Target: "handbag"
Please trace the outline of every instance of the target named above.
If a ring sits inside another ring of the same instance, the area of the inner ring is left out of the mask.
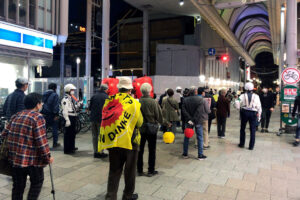
[[[143,124],[145,125],[144,126],[146,130],[146,133],[149,135],[156,135],[158,131],[159,127],[159,125],[157,124],[147,122]]]
[[[9,150],[7,144],[7,138],[6,136],[2,143],[0,147],[0,174],[6,175],[8,176],[12,176],[12,165],[9,160],[8,158]]]

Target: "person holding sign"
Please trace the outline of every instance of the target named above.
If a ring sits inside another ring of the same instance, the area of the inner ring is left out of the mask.
[[[119,93],[109,97],[105,102],[102,112],[102,118],[98,148],[98,153],[107,148],[109,152],[109,163],[110,161],[109,173],[107,189],[106,200],[117,200],[117,195],[119,183],[124,167],[125,187],[122,199],[125,200],[133,200],[138,199],[138,195],[134,194],[137,163],[138,154],[138,150],[141,138],[139,130],[143,123],[143,117],[141,111],[141,104],[130,95],[133,88],[131,79],[124,77],[120,77],[118,87]]]

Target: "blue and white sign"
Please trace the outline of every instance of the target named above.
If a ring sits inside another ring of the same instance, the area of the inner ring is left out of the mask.
[[[213,56],[216,54],[216,49],[214,48],[209,48],[208,51],[208,55]]]
[[[53,46],[55,46],[57,41],[57,37],[54,35],[49,34],[30,29],[23,27],[7,23],[1,22],[0,23],[0,44],[8,46],[26,49],[43,52],[53,54]]]

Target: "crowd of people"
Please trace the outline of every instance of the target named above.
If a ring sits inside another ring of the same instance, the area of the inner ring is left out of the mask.
[[[244,92],[222,89],[218,91],[205,87],[193,87],[183,89],[179,87],[174,90],[170,88],[166,89],[164,94],[157,100],[151,95],[152,85],[148,83],[142,84],[140,89],[142,94],[141,99],[135,99],[132,93],[133,89],[132,82],[130,78],[120,77],[118,87],[119,93],[108,97],[108,85],[102,84],[96,94],[92,97],[88,108],[92,127],[92,139],[94,158],[103,158],[109,156],[103,151],[108,149],[110,161],[106,200],[116,200],[119,182],[124,167],[125,187],[122,200],[138,199],[138,194],[134,193],[136,175],[151,177],[160,173],[155,169],[157,136],[159,129],[163,132],[171,132],[175,134],[185,133],[185,129],[194,129],[196,137],[194,145],[198,150],[198,160],[205,160],[204,150],[210,148],[209,134],[211,130],[212,121],[216,118],[217,124],[217,134],[220,139],[226,138],[226,122],[231,114],[231,104],[240,111],[241,127],[239,148],[245,148],[245,129],[248,121],[250,125],[250,135],[249,150],[253,150],[255,145],[255,136],[259,123],[261,123],[261,132],[268,132],[271,115],[276,104],[275,94],[266,88],[262,89],[259,95],[255,93],[253,83],[249,82],[245,85]],[[65,95],[60,101],[56,92],[57,86],[53,83],[49,84],[49,90],[42,95],[36,93],[24,94],[28,87],[28,81],[24,79],[16,79],[16,85],[17,89],[7,97],[3,112],[9,121],[0,137],[7,138],[9,153],[9,159],[13,169],[12,174],[13,180],[12,199],[22,199],[28,175],[31,182],[28,199],[37,199],[42,187],[44,176],[43,168],[53,162],[46,135],[46,126],[52,126],[53,134],[53,148],[61,147],[57,132],[57,122],[61,106],[63,117],[65,121],[65,129],[63,141],[64,154],[74,154],[78,149],[75,145],[76,130],[75,123],[79,110],[82,106],[82,101],[78,100],[74,95],[77,88],[71,84],[64,85]],[[182,158],[189,158],[188,150],[190,137],[184,136]],[[149,149],[147,174],[143,169],[143,158],[146,141]],[[296,97],[293,117],[300,108],[300,97]],[[300,131],[298,127],[295,145],[299,144]],[[181,125],[181,131],[177,130]]]

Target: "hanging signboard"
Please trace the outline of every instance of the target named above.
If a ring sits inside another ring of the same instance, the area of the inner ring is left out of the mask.
[[[298,83],[300,79],[300,71],[296,68],[288,67],[290,68],[286,68],[282,73],[281,75],[282,81],[285,83],[283,84],[292,85]]]
[[[299,91],[297,87],[292,85],[288,85],[284,87],[283,86],[281,93],[280,99],[282,103],[281,106],[281,118],[283,122],[289,125],[291,125],[296,124],[298,119],[294,118],[293,120],[292,116],[292,112],[294,107],[294,101],[297,96],[299,93]]]

